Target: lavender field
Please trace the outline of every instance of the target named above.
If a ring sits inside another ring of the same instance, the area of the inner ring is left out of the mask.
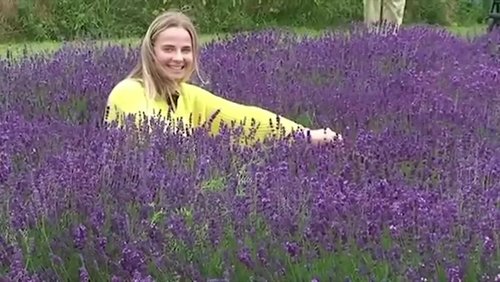
[[[4,281],[429,281],[500,281],[500,32],[465,39],[440,30],[423,27],[407,27],[397,35],[379,36],[355,29],[348,33],[330,33],[304,40],[283,31],[273,30],[237,35],[230,40],[207,43],[202,50],[203,87],[233,101],[260,106],[312,127],[329,127],[343,135],[344,145],[313,146],[303,141],[272,140],[252,146],[238,146],[230,142],[229,131],[212,138],[200,129],[189,137],[156,129],[149,131],[106,129],[101,125],[106,99],[113,86],[127,74],[137,57],[136,48],[67,45],[52,55],[30,55],[0,61],[0,273]]]

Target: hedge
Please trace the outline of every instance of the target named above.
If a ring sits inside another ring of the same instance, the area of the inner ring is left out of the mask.
[[[178,8],[192,15],[200,31],[206,33],[231,32],[257,29],[263,27],[276,26],[303,27],[313,29],[320,29],[339,26],[363,19],[363,0],[277,0],[270,1],[256,0],[228,0],[224,1],[206,0],[108,0],[95,1],[91,0],[7,0],[0,3],[0,37],[3,41],[20,39],[39,40],[67,40],[84,37],[97,39],[98,38],[135,37],[141,36],[152,19],[163,10],[170,8]],[[468,25],[484,21],[488,9],[491,5],[491,0],[408,0],[404,23],[455,24]]]

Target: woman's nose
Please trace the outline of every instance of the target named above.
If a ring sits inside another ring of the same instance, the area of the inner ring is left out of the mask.
[[[173,59],[176,60],[181,60],[183,59],[182,54],[180,50],[179,50],[175,52]]]

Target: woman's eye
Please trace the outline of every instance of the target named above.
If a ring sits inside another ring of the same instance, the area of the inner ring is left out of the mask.
[[[166,46],[161,49],[165,52],[171,53],[169,52],[176,52],[176,48],[172,46]],[[191,52],[191,48],[182,48],[181,51],[183,53],[187,53]]]

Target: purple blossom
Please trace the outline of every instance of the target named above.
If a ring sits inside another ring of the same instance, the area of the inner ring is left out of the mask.
[[[137,248],[131,244],[128,244],[123,247],[122,252],[121,261],[120,259],[120,264],[124,270],[132,275],[139,275],[135,272],[144,273],[145,268],[146,264],[146,260],[143,253]]]
[[[90,281],[88,272],[87,271],[84,266],[79,269],[79,274],[80,280],[78,281],[82,282],[86,282]]]
[[[73,240],[74,244],[77,249],[82,250],[85,246],[87,238],[87,229],[85,226],[85,225],[80,224],[74,228],[73,235]]]
[[[289,241],[285,242],[284,246],[288,254],[293,258],[299,255],[300,255],[300,248],[296,242],[287,242]]]
[[[242,247],[238,252],[238,258],[240,262],[250,269],[254,267],[254,262],[251,254],[249,249],[246,247]]]

